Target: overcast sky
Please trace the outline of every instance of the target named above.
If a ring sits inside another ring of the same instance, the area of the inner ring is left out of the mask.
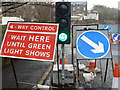
[[[112,8],[118,8],[118,3],[120,0],[63,0],[66,1],[73,1],[71,2],[80,1],[87,1],[88,6],[87,4],[88,10],[93,9],[91,8],[95,5],[102,5]],[[58,1],[63,1],[61,0],[55,0]]]
[[[74,2],[77,1],[87,1],[87,4],[88,10],[92,9],[94,5],[102,5],[112,8],[118,8],[118,3],[120,0],[63,0],[66,1]],[[45,1],[46,2],[50,1],[48,2],[52,1],[50,2],[64,1],[62,0],[17,0],[20,1],[29,1],[36,2],[34,1],[43,2]],[[1,0],[4,1],[18,1],[16,0]]]

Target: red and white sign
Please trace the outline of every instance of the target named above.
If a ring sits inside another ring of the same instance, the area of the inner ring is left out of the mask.
[[[7,29],[4,38],[1,48],[1,56],[6,57],[18,58],[25,59],[37,60],[44,61],[54,61],[55,53],[56,44],[57,40],[58,28],[58,24],[39,23],[35,23],[19,22],[9,22],[7,26]]]

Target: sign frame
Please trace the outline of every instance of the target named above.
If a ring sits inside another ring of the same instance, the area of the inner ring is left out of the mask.
[[[76,36],[75,33],[76,35],[76,30],[84,30],[84,27],[87,27],[87,30],[89,28],[94,29],[98,29],[98,24],[82,24],[78,25],[72,25],[72,42],[73,48],[76,48],[76,43],[73,41],[76,41]],[[73,28],[79,28],[80,26],[80,29],[73,30],[75,29]],[[96,28],[91,28],[94,27]]]
[[[76,58],[77,60],[93,60],[93,59],[96,59],[97,60],[97,59],[99,60],[99,59],[111,59],[112,58],[112,51],[111,51],[111,46],[109,42],[109,50],[106,55],[100,58],[86,58],[86,57],[84,57],[81,55],[83,58]],[[90,30],[86,30],[86,31],[90,31],[91,30],[92,31],[92,30],[95,31],[96,30],[96,31],[105,31],[108,32],[108,30],[107,29],[90,29]],[[76,33],[77,33],[77,31],[83,31],[83,32],[86,32],[84,30],[76,30]],[[107,33],[107,36],[106,36],[109,41],[109,38],[108,38],[109,33]],[[78,51],[77,51],[77,47],[76,47],[76,53],[78,53]],[[77,37],[76,37],[77,38]],[[76,39],[77,40],[77,39]],[[107,56],[107,57],[106,57]]]
[[[5,32],[3,40],[1,47],[1,49],[0,56],[3,57],[15,58],[22,59],[34,60],[35,62],[35,60],[40,61],[45,61],[54,62],[55,57],[55,53],[57,41],[58,33],[59,24],[57,23],[44,23],[30,22],[23,22],[19,21],[21,22],[17,21],[9,21],[7,24],[6,32]],[[52,60],[51,58],[50,60],[44,59],[32,58],[26,57],[28,58],[20,56],[19,57],[12,55],[14,56],[4,55],[2,54],[2,50],[4,42],[5,42],[6,36],[8,32],[16,32],[29,33],[35,33],[36,35],[36,33],[40,35],[41,34],[49,34],[47,35],[52,34],[50,35],[54,34],[55,36],[54,40],[55,39],[54,43],[55,41],[54,45],[54,49],[52,54],[53,54]],[[12,30],[8,30],[9,24],[11,23],[15,23],[20,24],[18,23],[27,24],[36,24],[40,25],[38,24],[45,25],[56,25],[56,32],[51,32],[53,33],[49,32],[34,32],[30,31],[26,32],[28,31],[24,32],[25,31],[21,32],[23,31]]]

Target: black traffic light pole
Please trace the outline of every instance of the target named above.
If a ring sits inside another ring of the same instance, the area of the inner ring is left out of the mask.
[[[64,44],[62,44],[62,84],[64,87]],[[65,1],[63,0],[62,0],[63,2]]]
[[[61,83],[64,88],[64,47],[65,49],[64,44],[70,44],[70,32],[71,18],[71,3],[69,2],[64,2],[64,0],[61,1],[63,2],[56,2],[56,22],[59,23],[58,39],[58,44],[62,44],[62,77],[61,75],[62,81],[61,79],[62,83]]]
[[[64,44],[62,44],[62,84],[64,87]]]

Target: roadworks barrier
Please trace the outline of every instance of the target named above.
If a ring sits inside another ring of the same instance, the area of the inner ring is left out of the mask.
[[[96,73],[89,72],[91,73],[83,73],[83,78],[84,76],[85,83],[88,83],[92,81],[92,79],[93,81],[96,76]]]
[[[117,62],[115,64],[113,75],[112,88],[116,88],[116,89],[120,90],[120,86],[118,85],[120,80],[120,75],[119,66]]]

